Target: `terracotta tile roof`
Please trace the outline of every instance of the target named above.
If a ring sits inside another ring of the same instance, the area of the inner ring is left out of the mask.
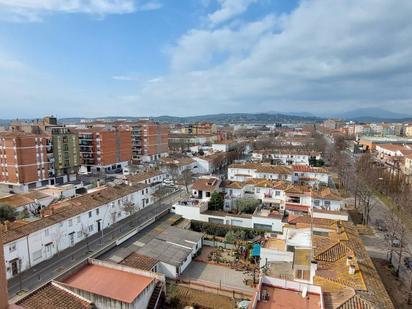
[[[285,209],[288,210],[293,211],[308,212],[309,210],[309,206],[305,205],[301,205],[291,204],[286,203],[285,205]]]
[[[323,236],[313,235],[313,240],[315,255],[318,265],[315,279],[315,283],[320,285],[324,291],[325,305],[325,309],[332,308],[346,309],[357,308],[386,308],[390,309],[394,308],[382,282],[361,240],[355,227],[351,222],[336,222],[339,232],[335,229],[331,228],[328,236]],[[355,265],[355,274],[349,274],[347,262],[347,256],[352,257],[350,264]]]
[[[305,224],[310,225],[311,223],[314,227],[329,228],[334,229],[335,227],[336,221],[331,219],[321,218],[315,218],[315,217],[311,219],[311,216],[307,215],[303,215],[301,216],[294,217],[288,222],[291,224]]]
[[[147,187],[147,185],[142,184],[138,184],[133,186],[121,185],[113,187],[108,187],[96,192],[77,197],[65,202],[65,207],[56,208],[55,213],[48,216],[19,227],[9,229],[2,234],[3,242],[7,243],[28,235],[34,232],[45,228],[93,209],[132,193]]]
[[[175,166],[182,167],[180,166],[185,166],[191,164],[195,162],[194,160],[188,157],[175,158],[169,157],[165,157],[160,159],[161,164],[166,165]]]
[[[20,306],[26,309],[70,309],[89,309],[95,308],[94,304],[88,300],[84,298],[79,296],[65,288],[54,282],[50,282],[26,296],[20,300],[15,303]]]
[[[256,170],[256,172],[260,173],[275,174],[292,174],[292,170],[289,167],[277,165],[260,165]]]
[[[312,197],[315,198],[321,199],[336,200],[340,200],[344,199],[336,192],[333,192],[330,188],[326,188],[324,187],[318,191],[316,190],[312,190]]]
[[[229,181],[222,185],[226,188],[231,189],[240,189],[244,188],[247,184],[243,182],[233,181]]]
[[[219,186],[221,181],[219,179],[215,178],[198,178],[194,183],[193,182],[192,189],[202,191],[212,192],[218,188]]]
[[[286,194],[295,194],[306,195],[310,194],[311,189],[310,188],[310,187],[306,185],[301,185],[291,184],[284,190]]]
[[[82,268],[71,276],[65,279],[63,283],[69,287],[85,291],[111,299],[130,304],[153,282],[153,278],[125,271],[115,269],[94,264],[87,264]]]
[[[126,177],[127,180],[132,183],[137,183],[142,182],[148,179],[164,174],[163,172],[156,170],[150,170],[145,172],[144,172],[134,175],[130,175]]]
[[[11,207],[17,208],[35,202],[35,200],[38,200],[49,197],[47,194],[43,193],[40,191],[34,191],[26,193],[12,195],[0,199],[0,204],[5,204]]]
[[[292,168],[294,172],[314,173],[328,173],[328,171],[324,168],[307,166],[305,165],[293,165]]]
[[[160,261],[157,259],[139,254],[135,252],[133,252],[120,262],[120,264],[135,268],[144,270],[149,271]]]
[[[344,303],[338,307],[336,308],[339,309],[371,309],[375,308],[371,303],[363,299],[357,295],[355,295],[349,299]]]

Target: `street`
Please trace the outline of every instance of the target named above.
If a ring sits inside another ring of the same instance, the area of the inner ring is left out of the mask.
[[[125,235],[137,227],[152,219],[156,221],[159,215],[167,212],[175,201],[180,198],[183,192],[179,190],[162,199],[162,203],[157,202],[114,224],[110,227],[104,230],[104,233],[98,233],[91,236],[74,246],[59,253],[50,259],[39,264],[9,280],[8,283],[9,297],[11,298],[17,295],[22,296],[28,291],[35,289],[56,277],[61,275],[69,269],[84,260],[90,257],[95,257],[110,249],[118,238]]]

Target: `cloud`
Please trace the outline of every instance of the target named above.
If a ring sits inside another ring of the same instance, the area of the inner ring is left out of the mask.
[[[148,2],[141,4],[138,8],[139,11],[146,11],[157,10],[163,7],[163,4],[157,1],[148,1]]]
[[[208,15],[209,22],[214,26],[227,21],[245,12],[249,6],[258,0],[218,0],[220,8],[214,12]]]
[[[411,107],[412,86],[410,82],[412,75],[412,26],[410,19],[412,0],[398,0],[396,6],[385,0],[343,1],[313,0],[301,2],[298,7],[289,14],[274,16],[270,14],[256,20],[229,26],[222,25],[212,29],[191,29],[181,37],[170,51],[171,73],[158,82],[144,84],[138,93],[136,104],[148,113],[197,114],[201,113],[242,111],[259,112],[272,110],[325,112],[368,106],[379,106],[390,108],[395,104]]]
[[[0,18],[12,21],[21,21],[32,22],[41,21],[43,16],[47,14],[60,13],[77,13],[101,16],[112,14],[123,14],[132,13],[138,11],[156,10],[162,7],[161,3],[157,1],[136,2],[135,0],[0,0]]]

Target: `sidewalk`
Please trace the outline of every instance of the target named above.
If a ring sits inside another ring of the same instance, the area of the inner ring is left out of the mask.
[[[181,196],[181,191],[177,191],[162,199],[162,203],[158,202],[143,209],[129,217],[117,222],[110,227],[105,229],[102,233],[98,233],[91,236],[72,247],[61,252],[50,259],[39,264],[26,271],[21,273],[15,277],[8,280],[9,297],[11,298],[21,291],[29,291],[38,287],[50,280],[62,274],[70,268],[85,259],[95,255],[96,253],[105,248],[109,249],[114,240],[123,236],[150,219],[158,220],[157,216],[170,208],[173,201]]]

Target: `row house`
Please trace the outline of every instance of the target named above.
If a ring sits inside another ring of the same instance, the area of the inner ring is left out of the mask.
[[[387,144],[383,144],[379,145],[377,144],[375,149],[379,158],[381,159],[385,159],[385,157],[402,157],[411,153],[412,153],[412,147],[411,145],[407,145]]]
[[[172,177],[181,176],[185,171],[189,171],[191,172],[195,169],[197,165],[196,161],[189,157],[171,158],[173,157],[166,157],[160,159],[160,170],[168,175]]]
[[[3,235],[3,246],[6,265],[7,278],[11,278],[32,267],[51,258],[59,252],[74,246],[79,242],[105,229],[145,207],[152,203],[148,185],[138,184],[136,185],[123,185],[104,188],[98,191],[52,205],[47,210],[41,219],[13,228],[7,228]]]
[[[318,189],[314,189],[306,185],[299,185],[282,181],[272,181],[265,179],[252,179],[245,182],[229,181],[222,184],[222,189],[225,195],[225,199],[224,210],[231,211],[237,199],[241,199],[248,198],[261,200],[264,205],[277,210],[283,213],[285,210],[292,213],[298,213],[300,212],[307,213],[314,209],[318,209],[338,211],[343,208],[343,198],[337,193],[326,187],[322,187]]]
[[[272,165],[256,163],[237,163],[231,164],[228,168],[228,179],[232,181],[246,181],[253,178],[260,178],[272,180],[279,180],[292,181],[292,171],[289,167],[276,165]]]
[[[284,165],[310,165],[310,159],[312,158],[317,160],[321,159],[320,153],[316,152],[309,152],[301,150],[257,150],[252,153],[252,159],[259,161],[266,161],[268,160],[275,161]]]
[[[221,170],[226,166],[227,166],[230,160],[230,152],[218,152],[210,154],[203,156],[197,156],[192,158],[197,162],[192,172],[199,174],[212,174]]]
[[[294,183],[304,183],[313,186],[321,184],[324,185],[328,185],[331,181],[331,177],[328,172],[325,168],[305,166],[303,165],[293,165],[292,167],[293,171],[293,175],[292,179]]]
[[[6,205],[14,209],[17,213],[17,218],[31,217],[38,216],[41,210],[42,209],[50,205],[55,198],[53,195],[44,193],[40,190],[35,190],[33,191],[19,194],[15,194],[0,198],[0,205]]]

